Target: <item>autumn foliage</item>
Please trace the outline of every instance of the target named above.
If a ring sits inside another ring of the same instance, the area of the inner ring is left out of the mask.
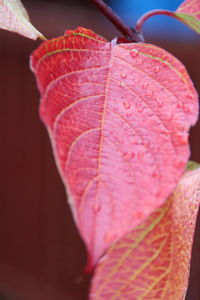
[[[89,254],[89,267],[93,267],[110,245],[121,237],[132,228],[136,226],[165,201],[175,188],[183,173],[189,157],[188,140],[188,129],[197,121],[198,101],[196,93],[185,69],[181,63],[170,54],[154,45],[142,43],[134,43],[118,44],[114,41],[110,43],[89,30],[80,27],[73,31],[67,31],[63,37],[50,40],[37,49],[32,56],[31,65],[36,75],[41,93],[41,103],[40,110],[41,116],[48,129],[54,148],[54,152],[61,175],[69,193],[69,197],[76,222],[80,232],[86,243]]]
[[[109,249],[103,259],[99,262],[94,275],[91,288],[91,300],[99,300],[110,299],[114,300],[139,299],[166,299],[174,300],[184,299],[188,282],[191,249],[194,232],[196,217],[198,211],[200,198],[200,169],[188,171],[182,178],[171,197],[169,197],[165,204],[155,211],[142,223],[127,234]]]
[[[143,42],[138,43],[116,38],[109,42],[89,29],[79,27],[74,30],[67,30],[63,36],[46,41],[31,55],[31,69],[35,74],[41,95],[40,115],[49,133],[57,165],[68,195],[69,201],[76,224],[87,248],[88,260],[86,271],[94,271],[90,294],[90,300],[157,299],[180,300],[184,298],[187,289],[192,243],[196,218],[200,199],[200,169],[185,172],[190,154],[188,140],[189,128],[196,123],[198,115],[198,97],[188,73],[182,63],[171,54],[154,45]],[[14,5],[12,1],[0,3],[5,12],[1,17],[0,26],[32,38],[41,37],[40,33],[28,25],[30,32],[24,31],[24,24],[29,20],[25,10],[20,11],[21,1],[17,0]],[[200,34],[200,0],[185,0],[175,12],[166,12],[166,14],[178,19]],[[138,23],[136,28],[141,28],[144,21],[150,16],[161,12],[148,12]],[[9,23],[9,16],[15,15],[15,23]]]

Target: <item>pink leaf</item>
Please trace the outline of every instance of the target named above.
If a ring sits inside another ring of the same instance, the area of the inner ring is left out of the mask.
[[[173,300],[184,300],[187,289],[192,245],[196,218],[198,211],[200,200],[200,168],[186,173],[181,180],[171,197],[167,200],[163,206],[151,214],[143,223],[126,235],[109,249],[106,254],[96,267],[92,282],[90,300],[102,300],[106,299],[113,300],[131,300],[135,299],[152,300],[158,299]]]
[[[51,40],[42,44],[33,54],[31,60],[31,66],[36,75],[39,88],[41,92],[41,103],[40,110],[41,116],[49,132],[57,164],[67,191],[76,223],[89,251],[89,268],[93,266],[110,245],[144,220],[147,216],[164,202],[176,186],[184,171],[186,163],[189,157],[188,136],[188,129],[197,121],[198,107],[198,101],[197,94],[189,77],[183,65],[174,57],[162,49],[150,44],[140,43],[118,44],[114,41],[110,43],[90,30],[79,27],[74,31],[67,31],[65,36]]]
[[[0,0],[0,28],[19,33],[20,34],[31,39],[37,39],[38,37],[42,39],[45,39],[41,33],[30,23],[28,15],[20,0]]]
[[[198,0],[185,0],[185,2],[184,0],[178,8],[177,11],[182,13],[186,13],[191,15],[196,16],[197,19],[200,19],[200,1]]]
[[[185,0],[178,8],[175,13],[175,14],[178,18],[181,21],[198,33],[200,33],[200,0]]]

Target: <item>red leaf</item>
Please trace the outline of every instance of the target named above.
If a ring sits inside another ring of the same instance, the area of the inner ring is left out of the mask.
[[[177,11],[184,13],[186,13],[196,16],[197,19],[200,19],[200,1],[198,0],[186,0],[178,7]]]
[[[197,32],[200,33],[200,0],[185,0],[178,8],[175,14],[180,20],[181,21],[190,27]]]
[[[14,32],[16,32],[31,39],[37,39],[38,37],[42,39],[45,39],[41,33],[30,23],[28,15],[20,0],[1,0],[0,3],[0,27],[1,29],[5,29]]]
[[[51,40],[41,45],[33,54],[31,60],[32,68],[36,75],[42,98],[40,109],[42,118],[48,129],[52,143],[57,164],[69,195],[69,199],[78,228],[87,246],[90,258],[89,266],[93,266],[111,244],[141,222],[154,210],[162,204],[174,189],[180,179],[189,156],[188,139],[188,129],[197,121],[198,103],[197,94],[189,77],[183,65],[170,54],[160,48],[150,44],[138,43],[120,44],[110,43],[90,30],[79,27],[74,31],[67,31],[65,36]]]
[[[200,201],[200,169],[188,172],[184,175],[172,196],[166,201],[164,205],[147,218],[142,224],[126,235],[109,249],[103,259],[98,263],[93,277],[90,296],[90,300],[102,300],[106,299],[113,300],[123,300],[144,299],[153,300],[157,299],[178,300],[186,299],[184,297],[187,289],[193,238],[196,218]]]

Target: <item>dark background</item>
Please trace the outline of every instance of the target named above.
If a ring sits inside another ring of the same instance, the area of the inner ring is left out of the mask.
[[[38,113],[39,96],[33,75],[29,69],[29,54],[40,44],[39,40],[35,42],[11,33],[0,30],[0,129],[1,134],[0,163],[1,168],[0,179],[0,300],[86,300],[89,278],[81,278],[82,271],[85,263],[85,250],[73,222],[66,200],[66,195],[55,165],[47,133],[39,118]],[[49,38],[62,34],[67,27],[72,29],[79,25],[89,27],[110,40],[118,34],[114,27],[86,0],[50,1],[34,1],[24,0],[23,2],[30,14],[34,25]],[[191,33],[181,27],[181,31],[175,39],[165,25],[167,34],[148,31],[145,36],[147,40],[161,46],[175,55],[185,64],[191,76],[198,91],[200,87],[200,63],[199,59],[200,39],[197,35]],[[196,233],[193,255],[191,278],[187,300],[200,300],[200,229]],[[199,123],[192,129],[191,140],[192,159],[200,163],[200,125]],[[117,1],[106,1],[115,6]],[[136,8],[137,1],[132,0]],[[185,30],[187,38],[183,38]],[[200,227],[200,219],[197,226]]]

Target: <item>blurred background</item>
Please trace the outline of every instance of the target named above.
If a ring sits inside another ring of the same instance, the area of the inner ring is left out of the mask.
[[[55,165],[47,133],[38,116],[39,95],[33,75],[29,69],[29,55],[40,43],[40,41],[32,41],[17,35],[0,30],[0,93],[1,97],[0,114],[1,135],[0,162],[1,169],[0,178],[1,185],[0,190],[0,300],[82,300],[87,299],[89,278],[81,276],[86,258],[85,249],[74,225],[66,200],[66,195]],[[53,0],[49,1],[25,0],[23,2],[29,13],[33,24],[48,38],[63,34],[66,29],[74,29],[79,25],[88,27],[110,40],[119,34],[110,22],[90,4],[89,0]],[[198,91],[200,91],[200,37],[176,21],[164,16],[157,16],[147,21],[144,27],[146,41],[154,43],[171,52],[185,64]],[[167,0],[148,1],[142,0],[112,0],[106,1],[123,19],[129,26],[134,26],[136,20],[146,11],[157,8],[175,9],[183,1]],[[200,300],[200,218],[198,219],[193,254],[191,276],[187,300]],[[200,122],[191,131],[191,146],[192,154],[191,159],[200,162]]]

